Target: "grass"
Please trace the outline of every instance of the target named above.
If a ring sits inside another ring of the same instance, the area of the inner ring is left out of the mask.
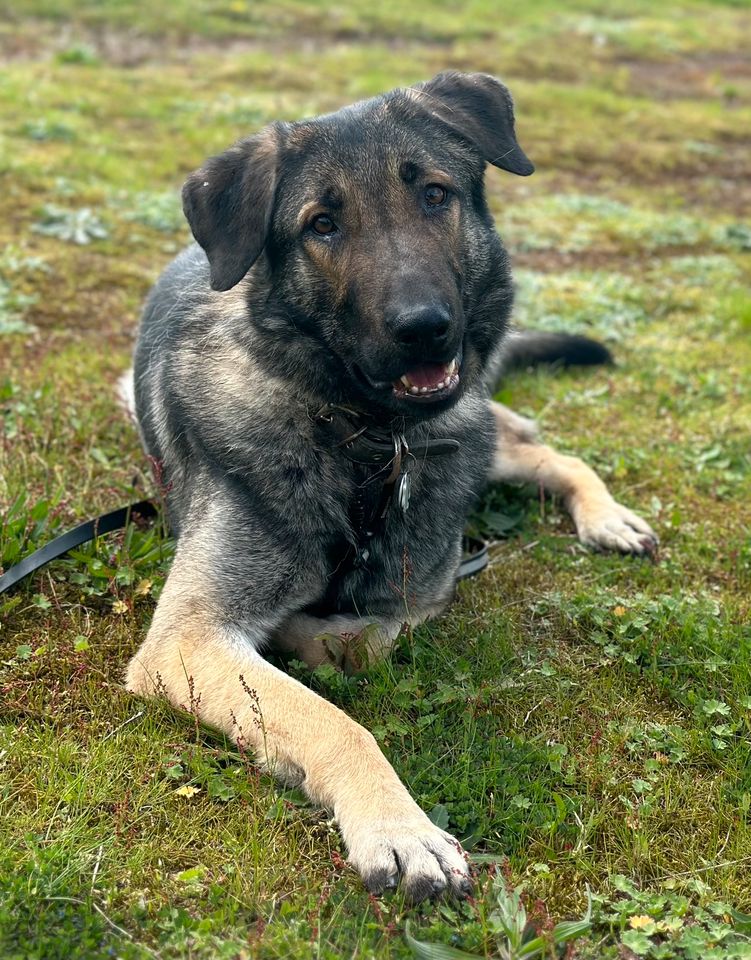
[[[516,96],[520,139],[539,170],[530,181],[488,174],[491,204],[514,258],[519,287],[517,317],[524,325],[593,333],[609,342],[619,361],[615,370],[527,372],[504,383],[501,398],[540,420],[548,439],[596,465],[620,498],[641,511],[659,530],[663,543],[659,564],[589,554],[577,545],[566,513],[531,490],[494,490],[472,522],[487,533],[503,535],[485,575],[463,585],[450,612],[404,639],[389,661],[356,678],[286,667],[370,727],[424,809],[466,841],[479,875],[475,901],[409,910],[398,895],[376,902],[346,867],[338,835],[324,812],[274,785],[228,744],[163,706],[138,702],[119,686],[123,666],[144,635],[172,553],[159,531],[132,530],[76,551],[0,601],[0,953],[4,958],[436,957],[439,942],[471,956],[530,956],[529,919],[552,957],[555,938],[575,931],[567,957],[749,957],[751,850],[751,456],[749,446],[751,199],[746,140],[751,118],[751,65],[743,41],[751,26],[746,3],[577,0],[531,4],[355,3],[331,7],[312,2],[54,3],[18,0],[1,16],[0,143],[0,562],[6,567],[57,531],[151,490],[137,438],[113,404],[113,382],[128,364],[139,307],[154,278],[187,238],[177,199],[181,178],[207,155],[272,119],[309,115],[449,67],[490,70],[505,76]]]

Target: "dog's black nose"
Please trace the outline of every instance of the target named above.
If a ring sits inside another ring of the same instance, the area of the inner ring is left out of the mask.
[[[449,339],[451,328],[451,318],[449,313],[443,306],[427,305],[410,308],[397,313],[387,321],[388,328],[397,341],[405,346],[411,347],[415,346],[437,348],[445,347]]]

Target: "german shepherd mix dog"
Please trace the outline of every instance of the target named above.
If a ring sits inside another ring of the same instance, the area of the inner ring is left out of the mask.
[[[348,666],[385,654],[401,630],[438,614],[452,598],[467,513],[488,481],[534,482],[564,497],[583,544],[639,554],[652,552],[657,539],[647,524],[616,502],[590,468],[537,442],[532,424],[490,399],[490,386],[502,360],[513,294],[508,261],[485,202],[483,180],[486,163],[526,177],[534,170],[515,138],[512,102],[506,87],[488,75],[444,73],[424,84],[397,90],[312,120],[273,124],[205,163],[184,185],[184,209],[197,243],[178,256],[159,280],[146,305],[135,356],[135,407],[145,449],[159,466],[178,549],[147,637],[127,668],[127,687],[136,694],[162,694],[252,750],[274,775],[302,786],[312,800],[334,812],[352,863],[374,893],[400,882],[411,900],[471,890],[468,867],[460,844],[420,811],[370,735],[344,713],[263,659],[265,649],[279,648],[314,666],[328,661]],[[551,349],[520,338],[508,347],[511,358],[528,348]],[[564,357],[588,345],[560,340]]]

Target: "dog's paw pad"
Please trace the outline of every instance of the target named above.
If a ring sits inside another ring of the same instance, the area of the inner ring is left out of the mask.
[[[371,894],[380,895],[385,891],[394,889],[398,886],[399,880],[399,875],[398,870],[389,871],[389,867],[388,868],[373,869],[369,872],[360,871],[366,888]],[[350,855],[349,862],[352,866],[355,866]]]
[[[580,505],[573,512],[578,535],[581,542],[590,548],[651,557],[656,556],[659,539],[649,525],[640,516],[613,500],[605,503]]]
[[[455,839],[435,826],[427,818],[416,820],[410,817],[401,822],[397,820],[391,824],[363,830],[348,838],[349,862],[360,873],[367,888],[372,893],[379,894],[400,884],[407,899],[414,903],[437,898],[447,893],[459,898],[467,897],[473,888],[464,852]]]

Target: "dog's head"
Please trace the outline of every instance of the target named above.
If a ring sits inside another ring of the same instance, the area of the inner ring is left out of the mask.
[[[188,178],[183,191],[184,209],[194,235],[209,257],[212,288],[222,291],[237,285],[261,257],[253,273],[263,284],[266,304],[276,318],[316,342],[331,358],[343,394],[354,403],[389,414],[426,416],[450,406],[482,369],[505,328],[512,297],[506,259],[484,199],[483,179],[486,162],[523,176],[534,169],[515,139],[512,101],[506,87],[486,74],[442,73],[429,82],[350,106],[333,114],[291,124],[274,124],[211,160]]]

